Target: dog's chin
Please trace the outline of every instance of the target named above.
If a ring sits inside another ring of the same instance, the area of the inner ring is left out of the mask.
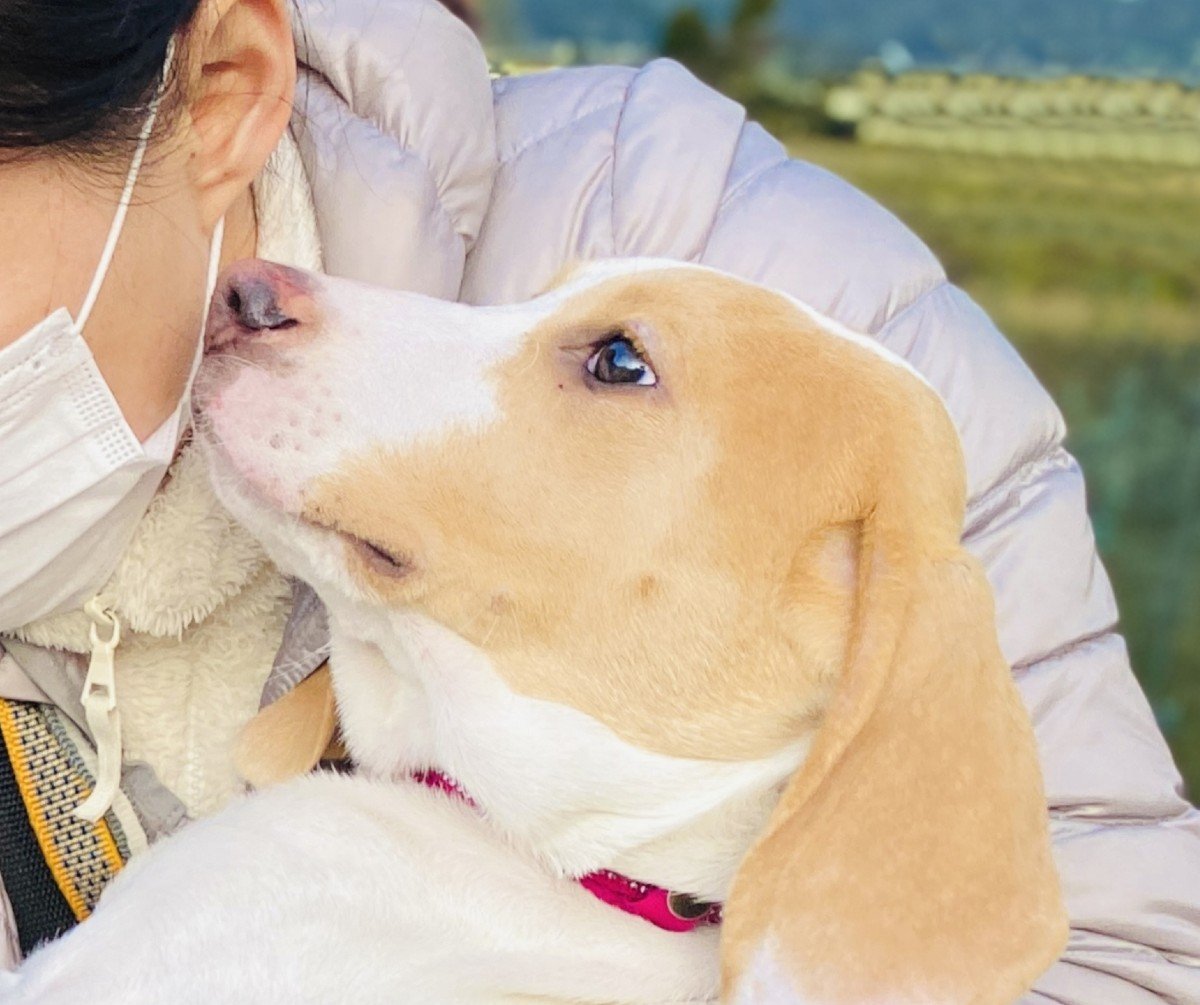
[[[201,416],[194,425],[195,441],[205,460],[211,484],[218,499],[235,518],[252,529],[259,524],[269,522],[269,517],[288,517],[285,507],[273,499],[265,487],[247,475]]]
[[[341,544],[328,533],[307,523],[296,513],[280,502],[269,486],[249,476],[203,423],[198,423],[196,438],[208,468],[209,477],[217,498],[233,517],[258,539],[276,566],[283,572],[312,583],[316,587],[334,571],[342,570]]]

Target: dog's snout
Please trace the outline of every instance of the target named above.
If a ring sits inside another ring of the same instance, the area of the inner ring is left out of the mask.
[[[257,333],[274,332],[298,327],[311,320],[312,300],[308,293],[309,279],[303,272],[269,262],[250,260],[233,265],[222,278],[215,293],[206,334],[207,349],[217,349]]]

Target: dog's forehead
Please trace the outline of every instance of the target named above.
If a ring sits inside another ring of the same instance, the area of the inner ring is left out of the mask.
[[[274,371],[247,369],[225,395],[228,411],[249,429],[280,427],[271,438],[271,453],[251,449],[252,436],[233,436],[235,452],[246,455],[247,467],[268,469],[272,479],[290,487],[287,496],[294,499],[313,481],[379,450],[403,450],[463,433],[475,437],[497,424],[514,400],[536,400],[537,378],[545,371],[529,364],[530,339],[556,338],[556,322],[621,325],[636,319],[620,316],[635,303],[668,318],[683,276],[691,277],[698,297],[719,286],[721,298],[769,299],[795,310],[796,326],[865,351],[906,376],[928,384],[905,360],[800,301],[754,283],[705,266],[655,258],[615,258],[582,263],[542,296],[509,305],[476,306],[322,277],[315,289],[325,319],[319,337],[298,344],[285,367]],[[750,353],[772,348],[747,331],[744,343]],[[736,407],[753,411],[754,401],[742,400]],[[662,298],[656,298],[657,280],[662,279]],[[624,288],[637,292],[633,299],[621,295]],[[553,426],[537,426],[548,436]],[[293,430],[309,431],[302,439]]]
[[[327,289],[332,315],[356,319],[360,338],[364,327],[389,339],[388,353],[398,351],[390,336],[401,319],[408,321],[406,335],[416,330],[428,336],[453,342],[453,335],[497,349],[490,362],[515,353],[526,335],[568,310],[587,295],[611,291],[618,294],[624,284],[671,273],[735,283],[785,302],[826,334],[866,350],[916,380],[941,397],[929,380],[905,359],[870,336],[854,330],[810,304],[786,292],[701,264],[653,257],[628,257],[590,260],[574,265],[560,273],[551,287],[537,297],[515,303],[477,307],[341,282]],[[627,319],[613,317],[613,324]]]
[[[797,297],[751,280],[733,276],[716,268],[696,263],[650,257],[601,259],[582,263],[565,273],[554,287],[540,298],[545,314],[561,309],[582,295],[609,287],[616,291],[623,281],[636,280],[662,273],[673,273],[735,281],[750,289],[767,293],[790,305],[828,335],[865,349],[938,393],[928,379],[907,360],[868,335],[851,329],[836,319]]]

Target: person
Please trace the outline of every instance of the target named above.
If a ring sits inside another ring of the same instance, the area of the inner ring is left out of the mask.
[[[1093,545],[1080,470],[1063,447],[1064,423],[1044,391],[979,308],[949,282],[934,256],[891,215],[839,179],[788,154],[737,106],[664,59],[640,68],[580,68],[493,80],[473,32],[433,0],[80,0],[0,5],[0,736],[0,871],[5,963],[86,915],[108,879],[147,842],[223,805],[239,787],[233,751],[244,724],[297,693],[326,656],[321,607],[302,586],[288,583],[214,501],[188,437],[188,392],[216,267],[250,255],[440,297],[490,304],[532,296],[572,259],[646,254],[705,263],[784,290],[903,354],[944,396],[962,437],[972,499],[964,535],[995,587],[1000,637],[1037,729],[1058,864],[1074,929],[1067,950],[1026,1001],[1080,1005],[1200,1002],[1200,825],[1127,661],[1112,594]]]

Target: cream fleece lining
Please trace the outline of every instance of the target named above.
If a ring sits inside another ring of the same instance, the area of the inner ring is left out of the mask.
[[[122,722],[125,760],[145,760],[194,817],[215,811],[239,788],[230,749],[239,730],[257,711],[263,686],[277,652],[290,605],[291,586],[270,563],[259,546],[222,508],[212,492],[198,451],[185,446],[102,593],[123,622],[124,635],[116,657],[117,693]],[[254,189],[259,235],[258,256],[285,264],[320,270],[321,258],[311,194],[294,142],[285,136]],[[88,618],[80,610],[41,620],[11,634],[25,642],[77,652],[88,652]]]

